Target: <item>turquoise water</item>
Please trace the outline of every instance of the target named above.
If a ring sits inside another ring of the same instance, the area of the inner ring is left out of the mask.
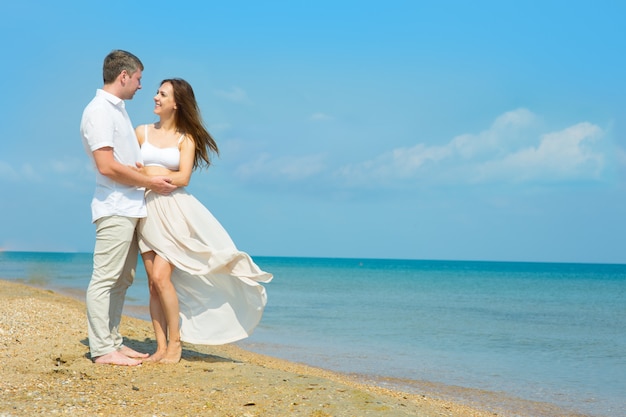
[[[528,400],[548,402],[570,410],[595,416],[626,416],[626,265],[617,265],[346,259],[255,257],[257,263],[276,277],[267,287],[269,301],[263,320],[253,336],[239,345],[253,351],[365,377],[391,377],[387,383],[409,390],[414,389],[408,380],[421,380],[504,393]],[[91,254],[0,253],[0,276],[54,289],[85,290],[91,270]],[[141,270],[126,299],[129,306],[146,306],[148,297],[145,273]],[[147,318],[145,310],[134,310],[134,314]]]

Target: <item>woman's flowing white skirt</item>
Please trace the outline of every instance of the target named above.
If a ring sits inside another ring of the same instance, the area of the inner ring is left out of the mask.
[[[171,195],[163,196],[150,191],[146,192],[147,217],[141,220],[138,227],[140,249],[142,253],[151,250],[175,266],[172,278],[179,300],[181,323],[181,340],[195,344],[219,345],[229,343],[248,337],[260,321],[267,301],[266,289],[260,284],[272,281],[272,275],[261,270],[247,254],[238,250],[227,232],[212,214],[194,197],[183,189],[177,189]]]

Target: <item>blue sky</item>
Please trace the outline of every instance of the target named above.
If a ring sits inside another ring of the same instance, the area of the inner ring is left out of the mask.
[[[286,256],[626,263],[626,42],[626,4],[620,1],[327,1],[134,2],[26,1],[3,4],[0,31],[3,56],[0,72],[2,135],[0,143],[0,176],[3,180],[0,202],[0,248],[7,250],[91,252],[94,236],[89,207],[95,176],[81,144],[78,126],[83,108],[101,85],[101,62],[110,49],[126,49],[138,55],[145,65],[143,87],[127,105],[134,124],[155,122],[152,98],[162,78],[185,77],[193,86],[206,122],[222,151],[212,168],[195,174],[188,189],[219,218],[240,248],[255,256]]]

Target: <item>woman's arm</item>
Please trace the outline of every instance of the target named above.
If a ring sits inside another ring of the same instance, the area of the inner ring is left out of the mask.
[[[144,136],[145,129],[145,125],[140,125],[135,128],[135,133],[138,140],[138,141],[140,148],[145,139]]]
[[[195,144],[189,136],[185,136],[180,145],[180,162],[178,171],[172,171],[169,176],[172,180],[172,184],[182,187],[187,186],[190,180],[193,168],[193,164],[195,156]]]

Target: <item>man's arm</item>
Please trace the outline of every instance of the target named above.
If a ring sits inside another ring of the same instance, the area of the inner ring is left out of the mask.
[[[94,160],[99,173],[111,179],[116,182],[126,185],[144,187],[160,194],[167,195],[177,188],[175,185],[171,184],[171,179],[164,177],[149,177],[141,173],[138,169],[124,165],[115,160],[112,147],[104,147],[93,151]]]

